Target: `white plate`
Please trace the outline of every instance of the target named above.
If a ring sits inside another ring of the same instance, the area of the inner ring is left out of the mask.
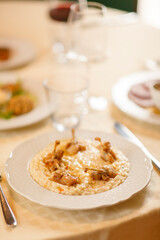
[[[146,109],[141,107],[136,104],[131,100],[128,97],[128,93],[131,87],[135,84],[151,80],[160,79],[160,71],[156,72],[141,71],[127,76],[122,78],[113,86],[112,91],[112,98],[114,103],[121,111],[130,116],[137,119],[147,123],[155,124],[156,125],[160,125],[160,115],[154,113]]]
[[[11,49],[12,53],[11,57],[8,60],[4,61],[0,61],[0,70],[5,70],[15,68],[23,65],[28,63],[34,59],[35,57],[35,50],[31,44],[23,40],[11,38],[0,38],[0,48],[2,47],[6,47],[10,49]]]
[[[36,98],[37,102],[33,110],[28,113],[9,119],[1,119],[0,117],[0,130],[6,130],[16,128],[24,127],[42,120],[48,116],[49,116],[49,109],[47,104],[47,100],[45,94],[42,84],[43,83],[40,83],[31,79],[26,79],[22,78],[24,79],[20,79],[24,88],[25,89],[32,93]],[[15,82],[19,79],[17,76],[11,73],[1,73],[0,76],[0,83]]]
[[[59,208],[76,210],[77,209],[88,209],[100,207],[105,206],[110,206],[119,202],[127,199],[144,188],[150,180],[151,176],[152,166],[151,161],[146,158],[144,154],[137,146],[130,142],[117,135],[100,132],[94,132],[82,130],[81,131],[77,131],[76,135],[77,137],[94,139],[96,136],[100,137],[104,140],[110,141],[113,146],[115,146],[125,154],[128,158],[130,162],[130,168],[129,175],[125,181],[117,187],[108,191],[96,194],[88,195],[76,196],[72,196],[55,193],[48,190],[42,187],[33,180],[30,175],[28,171],[28,166],[31,159],[42,149],[55,140],[60,139],[71,137],[71,133],[67,131],[63,133],[51,132],[47,134],[39,136],[28,141],[20,145],[10,154],[10,158],[6,161],[5,170],[8,182],[11,187],[17,192],[32,201],[46,206]]]

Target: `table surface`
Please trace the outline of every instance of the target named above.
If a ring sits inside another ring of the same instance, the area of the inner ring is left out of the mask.
[[[1,239],[23,240],[50,239],[83,239],[103,239],[107,239],[111,240],[118,239],[160,239],[160,232],[159,228],[160,220],[160,176],[154,169],[150,183],[146,188],[127,201],[123,202],[111,207],[84,211],[69,211],[45,207],[39,205],[31,202],[17,194],[7,184],[4,172],[4,164],[10,153],[13,149],[21,143],[33,137],[47,132],[53,129],[50,118],[28,127],[7,131],[0,131],[0,168],[2,171],[3,180],[1,184],[18,221],[18,226],[13,229],[9,229],[6,225],[0,211],[0,235]],[[140,22],[135,23],[137,24],[109,27],[107,47],[110,54],[106,61],[96,64],[92,69],[92,76],[90,88],[90,93],[105,96],[109,102],[106,110],[101,112],[90,111],[83,119],[81,123],[80,128],[84,129],[114,132],[113,124],[115,119],[120,121],[128,126],[139,138],[156,158],[160,160],[160,128],[133,120],[122,113],[112,104],[111,97],[111,88],[113,84],[117,82],[120,77],[133,73],[140,70],[144,70],[144,60],[150,57],[158,58],[160,50],[160,31],[144,24]],[[40,81],[45,76],[48,70],[48,59],[50,55],[50,48],[48,39],[48,35],[46,9],[46,3],[37,1],[34,2],[30,1],[2,1],[0,4],[0,36],[21,38],[29,41],[35,46],[37,53],[37,57],[32,63],[17,69],[13,72],[23,77],[30,78]],[[109,10],[109,14],[118,14],[117,10]]]

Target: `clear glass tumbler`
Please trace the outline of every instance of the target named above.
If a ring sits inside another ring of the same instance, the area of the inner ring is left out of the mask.
[[[88,79],[86,63],[80,62],[76,59],[75,61],[71,60],[63,63],[54,65],[53,67],[54,71],[46,77],[44,81],[44,85],[48,98],[49,106],[54,127],[59,131],[63,131],[66,129],[74,128],[78,126],[80,122],[82,115],[86,113],[88,108],[87,104],[88,98]]]

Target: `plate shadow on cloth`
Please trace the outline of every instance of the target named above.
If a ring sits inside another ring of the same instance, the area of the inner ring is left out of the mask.
[[[12,197],[16,203],[24,208],[28,211],[32,212],[34,215],[41,216],[48,219],[55,221],[60,221],[60,223],[65,222],[72,224],[78,223],[81,224],[87,224],[92,223],[92,224],[116,219],[126,217],[124,216],[130,215],[134,212],[138,210],[144,203],[145,199],[149,193],[148,188],[149,187],[147,187],[127,200],[117,204],[110,207],[104,207],[88,210],[69,210],[59,209],[48,207],[43,206],[28,200],[22,196],[15,192],[9,187],[10,193]]]

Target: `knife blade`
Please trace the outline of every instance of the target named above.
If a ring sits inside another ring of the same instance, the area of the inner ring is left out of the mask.
[[[148,158],[151,159],[152,162],[157,169],[158,170],[160,171],[160,163],[146,148],[142,143],[128,128],[122,124],[118,122],[115,122],[114,126],[116,130],[120,135],[136,144],[136,145],[140,147]]]

